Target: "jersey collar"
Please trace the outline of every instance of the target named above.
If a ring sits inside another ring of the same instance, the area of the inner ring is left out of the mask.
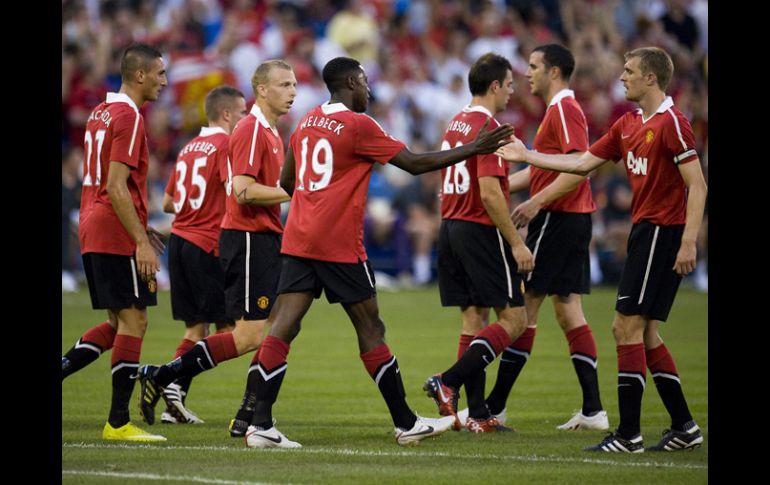
[[[662,103],[653,115],[651,115],[649,119],[644,119],[643,112],[641,108],[638,109],[637,112],[642,118],[643,124],[650,119],[656,114],[661,113],[665,113],[666,111],[674,106],[673,100],[672,100],[671,96],[666,96]]]
[[[574,91],[566,88],[558,92],[553,98],[549,104],[549,106],[552,106],[556,104],[564,98],[569,97],[575,98],[574,97]]]
[[[218,133],[227,134],[227,132],[222,128],[217,126],[215,127],[202,127],[199,136],[204,137],[210,136]]]
[[[326,102],[321,105],[322,112],[326,115],[328,115],[340,112],[349,110],[344,104],[339,102],[331,104],[328,102]]]
[[[106,98],[106,103],[113,103],[122,102],[127,104],[133,108],[134,110],[138,111],[138,109],[134,102],[127,94],[123,93],[118,93],[108,92]]]
[[[259,107],[258,103],[255,101],[250,111],[250,114],[255,116],[258,122],[264,127],[270,129],[278,137],[278,131],[272,127],[267,120]]]
[[[477,112],[483,113],[490,117],[493,117],[492,113],[486,108],[482,106],[478,105],[470,105],[470,104],[465,107],[462,110],[464,113]]]

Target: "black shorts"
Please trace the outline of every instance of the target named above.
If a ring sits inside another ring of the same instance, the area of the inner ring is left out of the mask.
[[[172,316],[176,320],[192,323],[210,322],[223,323],[233,323],[233,319],[228,317],[225,310],[224,281],[224,273],[217,257],[205,251],[193,243],[175,234],[171,234],[168,244],[168,265],[170,280]]]
[[[512,255],[510,246],[500,234],[496,227],[460,220],[443,220],[441,224],[438,245],[438,265],[439,287],[442,306],[473,306],[502,308],[506,306],[517,307],[524,305],[524,284],[521,276],[517,272],[517,265]]]
[[[281,257],[280,253],[281,235],[271,232],[260,233],[222,229],[219,242],[220,263],[225,275],[225,303],[227,316],[235,320],[263,320],[267,318],[277,295],[277,287],[281,269]]]
[[[287,255],[283,255],[283,260],[278,293],[313,292],[315,298],[319,298],[323,289],[329,303],[355,303],[369,299],[376,295],[374,272],[369,261],[354,263],[346,263],[330,262],[304,258]]]
[[[641,315],[647,318],[662,321],[666,320],[672,306],[677,290],[682,279],[673,269],[677,254],[680,248],[684,225],[660,226],[643,221],[633,225],[628,241],[627,256],[618,290],[616,311],[625,315]]]
[[[138,274],[136,265],[135,256],[129,256],[101,253],[87,253],[82,255],[84,270],[87,280],[93,309],[108,309],[116,311],[133,307],[141,309],[157,305],[157,285],[154,280],[148,283],[142,280]]]
[[[573,293],[580,294],[590,294],[590,269],[589,248],[592,232],[591,214],[570,213],[554,211],[541,211],[529,223],[526,243],[535,260],[534,270],[525,277],[526,290],[541,294],[567,296]]]

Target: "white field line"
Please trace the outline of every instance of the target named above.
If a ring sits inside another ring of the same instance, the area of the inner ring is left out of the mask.
[[[94,476],[110,478],[124,478],[160,481],[173,481],[223,485],[271,485],[264,482],[253,482],[226,480],[221,479],[192,476],[181,476],[163,475],[144,473],[110,472],[87,470],[62,470],[62,475],[87,476]]]
[[[322,454],[373,457],[438,457],[456,459],[483,459],[501,461],[505,461],[590,464],[594,465],[626,467],[657,467],[679,469],[708,469],[707,465],[687,464],[661,461],[621,462],[607,459],[561,457],[550,455],[517,455],[477,454],[438,452],[410,451],[371,451],[337,448],[305,448],[289,450],[281,449],[272,449],[256,451],[245,447],[211,446],[181,446],[110,444],[84,443],[70,443],[64,442],[62,448],[125,449],[180,450],[191,451],[209,451],[246,452],[251,453],[267,451],[272,452],[283,452],[299,454]]]

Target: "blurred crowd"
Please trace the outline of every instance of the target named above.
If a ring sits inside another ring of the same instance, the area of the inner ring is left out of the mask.
[[[616,119],[636,105],[625,101],[620,81],[624,51],[655,44],[671,53],[676,70],[668,92],[692,123],[704,172],[708,180],[708,3],[701,0],[335,0],[62,0],[62,290],[74,290],[82,278],[76,238],[85,122],[92,108],[103,101],[107,92],[119,90],[121,52],[135,40],[159,47],[168,65],[169,84],[157,102],[143,106],[150,149],[150,225],[168,231],[172,219],[160,209],[165,182],[172,171],[178,150],[206,124],[202,102],[209,89],[224,83],[238,87],[252,104],[251,74],[262,60],[282,57],[292,65],[298,81],[298,94],[290,113],[280,119],[279,130],[286,142],[302,114],[329,97],[320,75],[325,62],[340,55],[352,56],[364,64],[374,94],[369,113],[393,136],[404,141],[414,151],[438,149],[448,121],[470,100],[466,77],[473,60],[490,50],[508,57],[514,68],[515,91],[506,110],[495,117],[514,126],[517,135],[530,145],[546,107],[540,99],[531,95],[524,75],[530,51],[538,45],[555,42],[569,46],[578,62],[570,83],[587,116],[590,142],[596,141]],[[435,246],[440,222],[439,205],[440,174],[436,172],[414,177],[392,166],[376,164],[371,181],[365,235],[367,250],[378,273],[378,287],[384,289],[426,284],[435,279]],[[593,284],[617,283],[630,227],[631,194],[622,163],[591,175],[591,184],[598,207],[593,219],[592,274]],[[707,292],[708,218],[707,208],[699,244],[699,268],[686,283]],[[512,207],[529,196],[525,193],[512,195]]]

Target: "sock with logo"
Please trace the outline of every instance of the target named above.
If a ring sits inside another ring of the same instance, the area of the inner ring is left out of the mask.
[[[673,358],[664,343],[657,347],[646,351],[646,360],[659,394],[672,420],[671,428],[680,431],[684,431],[684,425],[693,419],[682,391],[681,384]]]
[[[618,365],[618,397],[620,416],[620,423],[617,430],[624,439],[631,439],[640,433],[640,421],[642,397],[646,384],[646,361],[643,343],[625,345],[617,345]]]
[[[492,414],[499,414],[505,409],[507,400],[514,384],[527,361],[532,351],[536,331],[536,327],[527,327],[523,333],[505,349],[501,356],[499,366],[497,377],[494,387],[487,398],[486,402],[489,409]]]
[[[286,359],[290,349],[290,345],[279,338],[269,335],[264,340],[258,354],[257,361],[257,368],[252,372],[256,378],[256,400],[251,424],[262,429],[268,429],[273,426],[272,407],[276,400],[288,366]]]
[[[112,390],[112,399],[108,422],[114,428],[122,427],[130,421],[128,408],[131,395],[133,391],[139,365],[139,360],[141,352],[142,338],[119,334],[115,336],[113,350],[111,358]]]
[[[220,363],[238,356],[232,332],[227,332],[210,336],[196,343],[193,348],[174,360],[159,367],[154,377],[156,383],[163,387],[181,377],[194,377],[199,374],[214,367]]]
[[[600,399],[597,371],[597,354],[595,341],[590,327],[586,324],[573,329],[566,334],[569,346],[570,356],[582,390],[583,399],[582,412],[584,416],[590,416],[603,409]]]
[[[378,387],[385,401],[390,413],[395,427],[407,430],[413,428],[416,421],[416,416],[409,408],[405,399],[405,392],[396,358],[391,354],[388,345],[383,343],[377,347],[359,355],[366,369]]]
[[[490,364],[511,342],[510,338],[505,330],[498,322],[489,325],[477,334],[462,357],[451,367],[441,375],[443,383],[453,388],[457,389],[470,378],[478,374]]]
[[[109,321],[105,321],[87,331],[62,358],[62,380],[72,374],[85,367],[99,357],[101,353],[112,348],[116,333],[115,329],[109,324]]]

